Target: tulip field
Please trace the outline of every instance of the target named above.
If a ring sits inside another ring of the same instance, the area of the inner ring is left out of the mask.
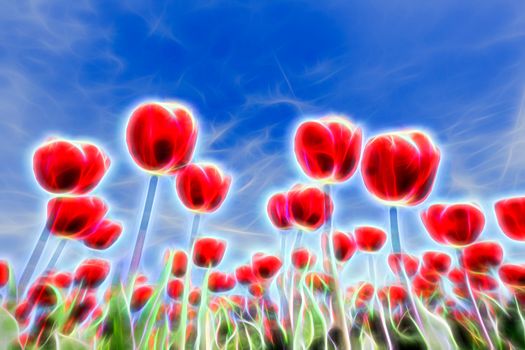
[[[112,181],[104,177],[114,161],[95,143],[51,137],[38,145],[33,154],[33,171],[37,184],[48,196],[47,217],[42,218],[41,231],[28,236],[29,248],[20,267],[6,260],[0,261],[0,283],[2,299],[0,310],[0,349],[233,349],[525,349],[525,264],[509,260],[500,241],[479,239],[489,215],[496,218],[502,236],[525,244],[525,196],[501,198],[492,203],[492,211],[483,210],[474,202],[431,202],[428,198],[434,187],[442,156],[438,143],[422,130],[406,129],[365,136],[357,122],[344,116],[329,115],[300,122],[290,141],[299,170],[309,179],[284,189],[273,183],[270,197],[261,199],[274,232],[267,232],[283,245],[280,251],[251,251],[246,246],[244,265],[226,266],[222,259],[234,243],[200,231],[201,220],[218,212],[227,197],[234,197],[232,172],[213,163],[194,162],[200,123],[189,108],[179,102],[146,102],[133,109],[126,122],[126,146],[138,172],[148,173],[147,193],[140,212],[136,213],[138,232],[124,232],[122,223],[111,217],[108,203],[96,192]],[[176,197],[194,218],[181,243],[166,246],[159,252],[155,277],[145,274],[143,257],[155,213],[154,204],[159,177],[173,178]],[[361,176],[370,200],[383,205],[390,224],[384,228],[383,220],[353,227],[352,232],[340,230],[334,214],[339,208],[333,192],[353,177]],[[405,249],[406,233],[398,221],[398,211],[411,211],[426,229],[416,234],[427,235],[436,243],[432,248],[416,255]],[[61,256],[71,241],[82,242],[87,252],[98,252],[70,269],[59,269]],[[342,277],[343,267],[353,263],[354,254],[363,254],[368,264],[361,268],[360,283],[349,282]],[[124,264],[105,259],[103,252],[125,236],[127,256]],[[43,254],[51,235],[61,241],[51,256]],[[317,249],[308,248],[302,242],[305,233],[316,236]],[[376,265],[388,266],[388,277],[378,279]],[[293,247],[285,250],[285,236],[293,238]],[[389,251],[388,259],[379,260],[378,250]],[[204,277],[196,282],[195,273]]]

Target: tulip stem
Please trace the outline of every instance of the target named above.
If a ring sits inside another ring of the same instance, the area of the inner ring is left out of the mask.
[[[464,274],[465,282],[468,294],[476,315],[476,317],[481,328],[486,341],[490,349],[495,349],[493,344],[489,333],[485,325],[475,298],[470,281],[468,274],[463,264],[462,251],[457,247],[456,252],[458,261],[458,265],[462,268]]]
[[[281,244],[280,251],[281,259],[283,263],[283,269],[281,275],[281,285],[277,285],[279,293],[280,299],[280,316],[283,327],[287,321],[289,315],[287,315],[288,307],[286,296],[287,277],[287,273],[288,263],[286,259],[286,236],[283,232],[280,235],[280,246]]]
[[[293,250],[292,252],[298,249],[302,244],[303,231],[300,229],[298,229],[296,233]]]
[[[400,270],[402,277],[402,281],[408,293],[409,298],[418,327],[422,330],[424,329],[422,323],[421,318],[418,311],[408,276],[406,272],[405,265],[402,255],[401,256],[402,250],[400,236],[399,232],[398,213],[396,206],[391,207],[389,212],[390,216],[390,223],[391,237],[392,251],[399,259]]]
[[[200,214],[196,213],[193,218],[191,230],[190,234],[189,245],[188,251],[190,252],[187,265],[186,272],[184,279],[184,286],[182,300],[181,314],[181,318],[178,331],[177,332],[178,344],[180,344],[180,349],[185,349],[186,343],[186,336],[188,304],[188,298],[190,290],[191,280],[191,271],[193,255],[194,246],[194,242],[198,234],[200,222]]]
[[[128,279],[131,279],[132,277],[137,271],[139,267],[148,227],[151,215],[154,200],[157,186],[158,182],[158,176],[153,174],[150,178],[149,184],[143,211],[140,225],[136,240],[131,262],[130,265],[128,275]]]
[[[27,263],[26,264],[18,284],[18,293],[19,297],[22,297],[25,291],[25,289],[33,274],[36,268],[36,266],[41,257],[41,256],[49,238],[50,232],[47,223],[42,231],[34,248]]]
[[[386,322],[385,316],[383,311],[383,307],[380,300],[379,300],[377,292],[375,292],[373,298],[373,304],[376,304],[378,308],[378,311],[382,327],[384,332],[388,347],[390,350],[394,349]],[[376,287],[376,275],[375,264],[373,254],[368,254],[368,259],[369,271],[371,282]]]
[[[62,253],[64,249],[67,244],[67,239],[62,238],[57,245],[53,254],[53,255],[49,261],[45,271],[47,272],[55,268],[56,264]]]
[[[340,284],[333,245],[333,222],[330,213],[329,202],[331,198],[325,199],[325,218],[326,220],[324,229],[328,232],[328,243],[329,263],[330,271],[333,277],[335,286],[334,287],[334,292],[336,308],[334,311],[334,318],[335,324],[339,327],[342,334],[343,341],[342,348],[347,350],[351,349],[351,345],[344,304],[341,292]],[[331,195],[331,185],[325,185],[325,192],[329,198]]]

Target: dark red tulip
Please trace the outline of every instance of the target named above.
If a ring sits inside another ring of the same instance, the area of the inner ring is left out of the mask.
[[[411,131],[396,132],[384,134],[371,138],[367,143],[364,149],[361,170],[365,185],[368,191],[381,200],[400,205],[416,205],[424,201],[432,190],[440,160],[440,153],[428,135],[420,131],[411,130]]]
[[[419,274],[421,277],[430,282],[435,283],[439,282],[441,278],[441,273],[434,269],[430,268],[425,265],[424,265],[420,267]]]
[[[87,247],[98,250],[104,250],[110,247],[117,241],[121,234],[123,229],[121,223],[113,220],[107,219],[103,219],[99,224],[94,227],[83,240],[84,243]]]
[[[232,275],[217,271],[214,271],[210,273],[208,281],[208,289],[212,292],[216,293],[225,292],[230,290],[234,288],[236,283],[235,277]]]
[[[221,205],[226,197],[231,184],[231,177],[224,175],[222,171],[214,164],[189,164],[180,171],[176,179],[176,187],[179,198],[185,207],[194,212],[207,213],[216,211]]]
[[[424,225],[432,238],[437,242],[445,245],[460,246],[464,246],[472,243],[478,238],[484,228],[485,222],[484,214],[476,205],[467,203],[461,203],[459,204],[434,204],[421,213],[421,218]]]
[[[89,316],[93,312],[97,305],[97,301],[95,295],[89,294],[80,301],[74,304],[69,314],[65,325],[63,329],[64,334],[68,334],[72,332],[75,326],[84,322]]]
[[[311,253],[308,249],[304,248],[299,248],[295,250],[294,250],[292,254],[291,260],[293,265],[296,269],[301,270],[305,269],[314,265],[316,260],[315,254]]]
[[[486,272],[493,268],[497,267],[502,263],[504,252],[500,244],[494,241],[483,241],[481,242],[476,242],[464,248],[462,255],[462,261],[465,268],[470,271],[477,272]]]
[[[76,239],[83,239],[99,224],[107,212],[108,208],[104,201],[97,197],[90,196],[86,197],[58,197],[50,200],[47,207],[47,224],[51,233],[59,236]]]
[[[76,284],[82,287],[87,288],[97,288],[101,284],[102,284],[108,275],[110,270],[110,264],[108,261],[101,259],[86,259],[79,265],[75,271],[75,275],[74,280]]]
[[[375,227],[369,226],[363,226],[355,229],[354,234],[356,243],[359,250],[366,252],[375,252],[381,249],[385,243],[387,238],[386,232],[381,229]]]
[[[472,289],[479,291],[490,291],[495,290],[498,286],[498,281],[489,275],[482,273],[468,273],[469,281],[471,285]]]
[[[254,275],[260,279],[269,279],[275,276],[281,267],[282,263],[278,257],[261,253],[256,253],[252,258],[252,266]]]
[[[316,186],[296,185],[288,193],[289,212],[293,223],[302,230],[313,231],[318,229],[331,217],[333,209],[333,203],[329,195]]]
[[[521,264],[503,264],[499,269],[499,276],[503,283],[512,288],[525,289],[525,265]]]
[[[4,260],[0,260],[0,288],[4,287],[7,284],[9,280],[10,270],[8,262]]]
[[[282,230],[286,230],[292,228],[293,224],[290,219],[287,194],[285,193],[276,193],[271,196],[268,201],[267,206],[267,214],[272,224],[278,229]]]
[[[177,250],[179,251],[175,251],[173,256],[172,271],[173,276],[181,278],[182,277],[186,274],[188,262],[188,258],[186,252],[181,250]]]
[[[427,268],[435,271],[439,273],[447,273],[450,268],[451,264],[451,258],[448,254],[436,251],[428,251],[423,254],[423,265]]]
[[[314,179],[332,183],[338,183],[348,180],[356,171],[360,158],[362,143],[362,130],[343,117],[333,116],[329,116],[320,119],[303,122],[296,131],[294,142],[294,150],[296,158],[303,171],[310,177]]]
[[[200,238],[196,240],[194,247],[193,261],[195,265],[206,268],[213,267],[217,266],[221,261],[224,255],[226,247],[226,242],[221,240],[210,237],[206,237],[204,238]]]
[[[190,161],[193,154],[197,138],[197,126],[191,112],[183,105],[176,103],[168,103],[150,102],[138,106],[132,113],[128,122],[126,133],[126,140],[129,152],[138,166],[147,171],[162,174],[173,174]]]
[[[408,277],[412,277],[417,273],[419,266],[419,259],[416,257],[408,254],[402,253],[391,253],[388,257],[388,264],[390,268],[394,274],[399,275],[401,271],[401,261],[405,271]]]
[[[250,265],[240,265],[235,271],[235,276],[237,280],[238,283],[242,285],[248,285],[256,281],[256,277],[253,272],[252,266]]]
[[[93,144],[85,142],[76,142],[58,139],[52,139],[39,147],[35,152],[33,158],[33,171],[38,182],[45,190],[54,194],[73,194],[78,195],[87,193],[97,186],[105,174],[110,165],[110,159],[100,148]]]
[[[167,287],[167,293],[170,298],[175,299],[179,299],[182,295],[184,288],[184,284],[182,280],[178,279],[174,279],[170,281],[169,280]]]
[[[503,199],[495,203],[495,209],[498,223],[503,232],[511,239],[521,241],[525,241],[525,197],[517,197],[513,198]]]
[[[53,306],[57,303],[58,297],[58,293],[51,284],[43,280],[37,280],[30,288],[28,292],[27,300],[33,305],[37,305],[43,307],[49,307]]]
[[[334,254],[337,260],[341,262],[345,262],[349,260],[355,253],[357,248],[356,243],[354,238],[351,234],[347,234],[339,231],[335,231],[333,235]]]
[[[150,299],[154,292],[154,287],[149,285],[143,285],[138,287],[133,291],[130,303],[130,310],[135,312],[143,308]]]

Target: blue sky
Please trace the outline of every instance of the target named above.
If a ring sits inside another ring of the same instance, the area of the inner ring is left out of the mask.
[[[525,116],[522,111],[525,81],[525,5],[520,1],[432,2],[396,1],[152,1],[6,1],[0,14],[0,230],[0,254],[20,266],[24,262],[42,226],[47,195],[36,184],[31,172],[31,154],[36,145],[50,135],[98,141],[108,152],[113,162],[110,172],[96,192],[111,203],[111,216],[125,222],[124,238],[109,251],[95,254],[119,261],[129,255],[137,229],[147,178],[129,159],[122,134],[130,108],[146,99],[175,99],[185,101],[195,109],[202,127],[196,159],[217,161],[235,177],[231,194],[221,211],[203,220],[202,232],[230,240],[226,266],[246,260],[252,250],[277,251],[277,237],[264,216],[265,199],[271,191],[284,189],[298,181],[307,181],[298,170],[291,151],[291,133],[303,118],[333,112],[345,114],[364,128],[366,138],[380,131],[414,126],[430,131],[443,151],[443,161],[434,193],[424,206],[433,201],[475,200],[486,210],[488,222],[483,238],[497,237],[508,246],[508,260],[519,258],[520,245],[503,238],[493,220],[492,202],[501,196],[525,192],[525,159],[521,150],[525,144]],[[155,270],[165,246],[185,246],[191,217],[179,204],[170,179],[161,179],[145,259],[145,269]],[[336,227],[350,231],[356,224],[369,223],[386,227],[387,210],[366,194],[359,174],[337,189]],[[419,207],[401,212],[402,236],[407,249],[414,252],[434,246],[418,220]],[[89,252],[80,245],[71,244],[60,264],[69,269]],[[318,245],[318,233],[304,239],[313,247]],[[362,278],[351,265],[347,269],[348,278]],[[384,266],[384,256],[378,256],[378,265]]]

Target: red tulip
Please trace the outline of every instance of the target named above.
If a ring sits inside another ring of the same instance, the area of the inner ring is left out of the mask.
[[[169,280],[167,287],[167,293],[169,297],[173,299],[177,299],[181,297],[184,289],[184,284],[182,280],[178,279],[174,279],[170,281]]]
[[[369,140],[365,147],[361,164],[364,183],[368,191],[381,200],[397,204],[413,206],[423,202],[429,195],[434,183],[440,159],[440,153],[428,135],[420,131],[405,131],[401,132],[391,133],[376,136]]]
[[[30,314],[33,309],[33,304],[26,300],[17,305],[15,309],[14,316],[15,318],[20,324],[25,325],[28,323]]]
[[[175,103],[164,103],[153,102],[140,105],[133,111],[128,122],[126,133],[126,140],[129,152],[136,163],[146,171],[163,174],[172,174],[189,162],[193,154],[197,138],[197,126],[192,114],[185,106]]]
[[[180,171],[176,179],[176,187],[179,198],[185,207],[194,212],[207,213],[214,212],[219,208],[226,197],[231,183],[231,177],[224,175],[220,169],[216,165],[210,164],[189,164]]]
[[[58,139],[52,139],[39,147],[35,152],[33,158],[33,170],[38,183],[47,191],[56,194],[86,194],[98,185],[105,174],[110,165],[110,160],[107,156],[100,148],[93,144],[84,142],[76,142]]]
[[[317,272],[308,272],[305,277],[305,285],[319,292],[328,292],[334,289],[335,283],[334,279],[329,275],[323,273]]]
[[[221,240],[209,237],[201,238],[196,240],[194,247],[193,261],[195,265],[206,268],[210,267],[214,267],[218,265],[221,261],[224,255],[226,247],[226,242]]]
[[[439,282],[441,278],[441,274],[436,270],[430,268],[425,265],[422,265],[419,271],[419,275],[426,280],[430,282],[435,283]]]
[[[262,297],[263,295],[264,297],[265,290],[264,286],[260,283],[256,282],[251,284],[250,284],[248,288],[248,292],[257,299]]]
[[[235,287],[236,281],[234,276],[229,274],[224,273],[217,271],[215,271],[210,273],[208,281],[208,289],[212,292],[217,293],[229,291]]]
[[[336,116],[330,116],[315,120],[307,121],[302,123],[297,130],[294,141],[294,151],[298,162],[304,172],[310,177],[317,180],[321,180],[332,183],[342,182],[348,180],[356,171],[359,161],[362,144],[362,134],[361,129],[357,127],[345,118]]]
[[[143,308],[150,299],[154,292],[154,287],[149,285],[143,285],[138,287],[133,291],[130,303],[130,307],[131,311],[135,312]]]
[[[451,264],[451,258],[448,254],[440,252],[434,251],[428,251],[423,254],[423,263],[426,268],[433,270],[439,273],[447,273],[450,268]]]
[[[293,223],[301,229],[309,231],[313,231],[318,229],[331,217],[333,209],[333,204],[330,196],[316,186],[297,185],[292,188],[288,194],[289,212]]]
[[[354,238],[351,234],[347,234],[339,231],[335,231],[333,235],[333,239],[334,253],[337,260],[341,262],[345,262],[349,260],[355,253],[357,248],[356,243]]]
[[[355,305],[358,309],[359,308],[363,307],[369,304],[373,297],[375,292],[375,288],[374,287],[371,283],[367,282],[361,282],[356,291],[357,295],[356,294]]]
[[[381,301],[385,303],[389,301],[392,306],[395,306],[399,304],[403,304],[407,300],[408,294],[405,288],[401,285],[391,285],[385,287],[379,291],[378,296]]]
[[[101,259],[86,259],[79,265],[75,271],[75,275],[74,280],[76,284],[80,285],[85,288],[97,288],[105,280],[109,273],[110,269],[110,264],[108,261]]]
[[[503,283],[507,285],[512,288],[525,289],[525,265],[521,264],[503,264],[499,269],[499,276]]]
[[[305,269],[314,265],[316,260],[315,254],[312,253],[305,248],[299,248],[293,251],[291,260],[293,265],[296,269],[301,270]]]
[[[458,246],[464,246],[472,243],[480,236],[485,224],[485,220],[483,212],[476,206],[472,204],[464,203],[466,204],[453,204],[449,205],[443,204],[436,204],[432,205],[425,211],[421,212],[421,218],[423,223],[430,235],[436,242],[447,245]]]
[[[201,297],[201,293],[199,288],[195,288],[191,290],[188,297],[188,300],[191,305],[196,306],[200,304]]]
[[[475,272],[486,272],[493,268],[497,267],[503,262],[503,249],[500,244],[494,241],[483,241],[474,243],[468,246],[463,249],[462,257],[463,265],[467,270]]]
[[[498,286],[498,281],[486,274],[480,273],[470,273],[468,274],[469,278],[469,281],[471,285],[472,289],[479,291],[488,291],[495,290]]]
[[[288,210],[288,199],[286,193],[276,193],[269,198],[267,205],[267,213],[270,220],[273,225],[277,228],[283,230],[289,229],[293,227]]]
[[[188,258],[186,252],[181,250],[179,250],[174,252],[173,258],[172,269],[172,274],[176,277],[183,277],[186,273],[188,262]]]
[[[453,268],[448,274],[448,279],[453,283],[458,285],[459,284],[464,284],[465,282],[465,272],[462,270],[458,268]]]
[[[412,277],[417,273],[419,266],[419,261],[417,257],[408,254],[402,253],[391,253],[388,257],[388,264],[393,273],[397,275],[400,273],[401,261],[405,271],[408,277]]]
[[[97,304],[96,296],[92,294],[88,294],[80,301],[74,304],[68,316],[68,319],[65,326],[66,333],[72,330],[67,328],[76,324],[80,324],[86,320],[91,313],[95,308]]]
[[[10,270],[8,262],[4,260],[0,260],[0,288],[4,287],[7,284],[9,280]]]
[[[370,226],[363,226],[355,229],[354,233],[357,246],[359,250],[366,252],[375,252],[381,249],[385,243],[387,238],[387,234],[382,230],[378,228]]]
[[[48,283],[44,281],[39,281],[37,280],[30,288],[28,292],[27,300],[33,305],[37,305],[43,307],[47,307],[54,306],[57,302],[58,297],[57,296],[57,291]]]
[[[73,279],[73,277],[71,273],[67,272],[59,272],[57,273],[56,273],[51,276],[52,284],[57,287],[62,289],[66,289],[70,287],[72,283]]]
[[[50,200],[47,207],[48,227],[51,233],[60,236],[77,239],[83,239],[98,225],[105,215],[108,209],[104,201],[97,197],[58,197]]]
[[[93,228],[83,240],[84,243],[87,247],[98,250],[104,250],[110,247],[117,241],[121,234],[123,229],[121,223],[119,222],[108,219],[103,219],[100,223]]]
[[[282,264],[281,260],[277,257],[272,255],[268,255],[261,253],[256,253],[252,258],[252,266],[254,275],[260,279],[269,279],[275,276],[278,271],[281,268]]]
[[[243,265],[238,267],[235,271],[235,276],[237,280],[238,283],[242,285],[248,285],[256,281],[256,278],[253,272],[252,266],[250,265]]]
[[[425,279],[421,276],[417,275],[412,282],[412,288],[415,294],[419,297],[424,299],[428,299],[438,292],[439,288],[439,284]]]
[[[517,197],[513,198],[503,199],[495,203],[495,209],[498,222],[503,232],[511,239],[521,241],[525,241],[525,197]]]

